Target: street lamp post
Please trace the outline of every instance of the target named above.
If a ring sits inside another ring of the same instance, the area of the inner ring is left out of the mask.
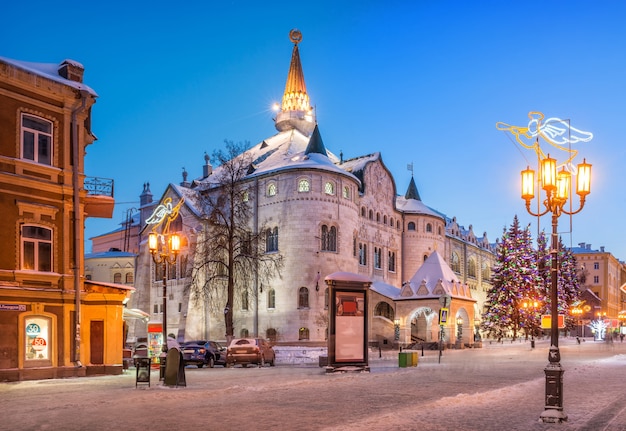
[[[533,315],[532,320],[533,324],[530,328],[531,338],[531,349],[535,349],[535,345],[534,334],[536,329],[535,324],[536,314],[535,316],[536,311],[539,307],[539,302],[536,300],[525,299],[522,303],[522,308],[527,311],[529,308],[533,310]]]
[[[577,336],[582,336],[581,332],[581,317],[583,310],[578,306],[571,310],[571,314],[575,316],[576,322],[577,332],[576,330]]]
[[[180,236],[174,233],[172,234],[167,233],[163,234],[159,234],[153,231],[149,234],[148,243],[153,260],[156,265],[162,265],[163,306],[162,341],[162,351],[166,353],[168,349],[167,344],[167,264],[174,264],[180,250]]]
[[[586,197],[590,192],[591,165],[584,160],[578,166],[576,182],[576,191],[580,199],[580,207],[575,211],[569,211],[564,208],[568,198],[570,184],[572,180],[571,173],[564,168],[557,173],[556,161],[548,155],[541,160],[540,181],[546,197],[543,203],[546,210],[535,213],[531,210],[531,201],[535,196],[535,183],[534,179],[535,171],[528,168],[521,172],[522,180],[522,197],[525,201],[528,214],[539,217],[548,213],[552,213],[551,260],[551,344],[548,356],[549,362],[545,369],[546,380],[545,401],[545,410],[540,416],[543,422],[554,423],[566,421],[567,417],[563,410],[563,369],[560,363],[560,353],[558,345],[558,258],[558,218],[563,213],[570,215],[580,212],[584,206]]]

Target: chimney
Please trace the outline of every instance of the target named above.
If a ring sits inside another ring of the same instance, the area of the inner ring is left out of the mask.
[[[587,248],[586,247],[585,243],[583,242],[582,242],[578,244],[579,247],[583,249]]]
[[[586,248],[587,250],[591,250],[591,244],[586,244]]]
[[[58,70],[58,74],[63,78],[81,83],[83,82],[84,66],[74,60],[66,59],[59,65]]]
[[[605,251],[605,246],[601,246],[600,249],[600,251],[604,253]]]

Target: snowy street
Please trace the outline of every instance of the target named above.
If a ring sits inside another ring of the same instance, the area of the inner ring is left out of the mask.
[[[535,349],[530,349],[530,342],[483,343],[483,349],[445,350],[438,364],[438,351],[425,351],[417,367],[398,368],[398,352],[370,352],[371,373],[343,373],[327,374],[315,364],[242,368],[186,369],[187,387],[171,388],[162,386],[158,379],[158,370],[152,370],[151,386],[135,387],[135,371],[132,367],[124,375],[55,380],[0,383],[0,397],[3,407],[2,430],[163,430],[167,429],[244,430],[250,429],[311,430],[581,430],[626,430],[626,343],[594,342],[589,338],[578,346],[573,338],[560,339],[564,380],[564,410],[569,418],[565,424],[544,424],[538,421],[543,408],[545,383],[544,368],[547,363],[548,339],[538,340]]]

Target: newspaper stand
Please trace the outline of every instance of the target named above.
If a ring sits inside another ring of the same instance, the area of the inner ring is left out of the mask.
[[[150,386],[151,357],[144,357],[134,356],[134,362],[136,369],[136,388],[140,384],[146,384]]]
[[[328,361],[325,372],[362,371],[369,371],[368,356],[368,290],[371,283],[370,279],[362,275],[345,272],[337,272],[326,276],[325,281],[329,289],[329,322]]]

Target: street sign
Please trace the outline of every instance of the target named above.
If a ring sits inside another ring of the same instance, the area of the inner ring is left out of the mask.
[[[442,325],[446,324],[447,323],[448,311],[450,311],[446,308],[442,308],[440,309],[439,318],[439,324]]]

